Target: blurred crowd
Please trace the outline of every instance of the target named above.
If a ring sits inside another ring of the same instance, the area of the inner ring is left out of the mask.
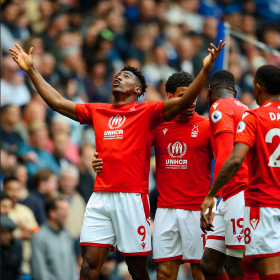
[[[200,70],[209,45],[216,42],[218,21],[224,20],[237,30],[244,32],[247,36],[260,41],[275,49],[280,51],[280,0],[99,0],[1,0],[1,50],[2,54],[1,79],[1,278],[6,280],[29,279],[51,279],[64,280],[78,279],[78,273],[81,262],[81,253],[79,245],[79,236],[86,204],[93,190],[95,175],[91,167],[92,156],[95,151],[95,137],[93,127],[83,126],[52,111],[42,100],[26,74],[20,70],[9,54],[8,49],[19,43],[27,53],[32,46],[34,64],[45,80],[58,90],[63,97],[79,103],[92,102],[112,103],[111,82],[114,76],[126,64],[142,70],[148,82],[147,93],[138,101],[151,100],[161,101],[166,99],[165,82],[172,73],[183,70],[196,76]],[[250,43],[231,37],[229,45],[228,70],[234,74],[239,99],[251,109],[256,107],[253,95],[253,78],[258,67],[264,64],[280,65],[280,59],[268,52],[259,49]],[[117,251],[109,254],[99,279],[131,279],[123,259]],[[151,214],[153,219],[157,202],[157,192],[152,163],[150,183]],[[208,116],[207,91],[206,86],[199,95],[196,110],[201,115]],[[191,279],[190,267],[186,264],[181,267],[178,279]],[[149,267],[151,278],[155,280],[155,267],[150,260]]]

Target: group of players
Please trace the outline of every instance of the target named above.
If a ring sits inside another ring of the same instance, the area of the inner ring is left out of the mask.
[[[217,48],[212,44],[208,55],[203,61],[203,67],[196,79],[186,72],[175,73],[166,81],[167,102],[145,102],[137,104],[138,97],[144,93],[147,86],[144,76],[134,67],[124,67],[116,76],[112,84],[113,104],[78,104],[65,99],[48,84],[44,80],[32,64],[32,47],[27,55],[17,44],[18,51],[10,49],[13,59],[23,70],[27,72],[38,92],[52,109],[83,124],[93,125],[95,130],[97,153],[93,160],[93,167],[98,174],[96,180],[93,193],[86,207],[80,241],[83,260],[79,279],[88,280],[98,279],[101,268],[110,250],[114,251],[116,244],[120,253],[124,256],[133,280],[149,280],[147,269],[147,256],[152,250],[148,192],[151,146],[155,147],[156,159],[156,181],[159,192],[158,205],[154,223],[153,240],[153,257],[157,270],[157,280],[177,279],[178,270],[181,263],[190,262],[194,279],[275,279],[280,279],[280,143],[280,68],[268,65],[259,68],[254,79],[254,95],[261,108],[251,111],[236,99],[234,75],[225,70],[217,71],[212,75],[208,88],[208,100],[210,108],[209,120],[195,113],[196,98],[204,85],[212,65],[225,44],[220,41]],[[210,185],[210,174],[212,155],[215,160],[214,183]],[[215,196],[220,198],[217,210],[214,201]]]

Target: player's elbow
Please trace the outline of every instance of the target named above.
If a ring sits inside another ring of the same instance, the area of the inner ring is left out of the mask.
[[[60,101],[61,100],[56,100],[50,104],[49,105],[52,110],[58,112],[62,109],[62,105]]]
[[[240,167],[243,161],[244,160],[238,157],[233,157],[230,161],[231,164],[230,164],[233,170],[238,170]]]

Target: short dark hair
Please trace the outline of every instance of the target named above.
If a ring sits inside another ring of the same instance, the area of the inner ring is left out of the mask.
[[[38,170],[36,174],[34,175],[33,180],[34,188],[38,188],[40,181],[47,181],[50,177],[51,175],[55,174],[52,170],[47,168],[43,168],[43,169]]]
[[[209,83],[212,89],[213,88],[225,88],[232,89],[234,92],[235,88],[235,79],[232,73],[226,70],[217,70],[212,76]]]
[[[131,72],[137,77],[140,84],[141,92],[138,96],[138,98],[146,92],[147,86],[146,80],[144,76],[141,71],[138,71],[138,69],[134,67],[130,66],[124,66],[122,70],[121,68],[121,71],[129,71]]]
[[[11,181],[15,181],[19,182],[19,180],[15,177],[12,176],[5,178],[3,184],[5,189],[5,185],[9,182]]]
[[[176,89],[179,87],[187,87],[194,81],[194,77],[190,74],[184,71],[180,71],[182,72],[173,73],[168,79],[165,84],[165,89],[167,93],[175,93]]]
[[[11,104],[8,104],[1,106],[1,115],[3,113],[7,113],[10,107],[14,105]]]
[[[280,67],[279,67],[272,65],[265,65],[258,68],[258,69],[256,73],[255,80],[257,82],[263,85],[266,89],[269,94],[276,95],[280,94]]]
[[[62,194],[58,194],[51,196],[46,199],[45,202],[45,211],[47,215],[47,217],[49,217],[49,213],[51,210],[55,210],[57,209],[57,205],[56,202],[59,201],[66,201],[65,196]]]
[[[12,201],[11,197],[9,195],[4,192],[0,193],[0,201],[5,200],[3,199],[8,199]]]

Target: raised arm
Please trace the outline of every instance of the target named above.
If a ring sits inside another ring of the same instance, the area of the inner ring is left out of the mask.
[[[29,53],[30,54],[26,54],[19,45],[14,45],[17,47],[18,51],[11,48],[9,49],[14,60],[19,66],[23,70],[28,74],[38,92],[43,99],[48,105],[51,109],[76,121],[79,121],[76,112],[76,103],[65,99],[51,86],[46,82],[34,66],[33,63],[32,54],[33,48],[30,48]]]
[[[222,43],[222,39],[219,43],[218,49],[211,43],[212,49],[208,49],[209,55],[203,59],[203,67],[202,69],[196,78],[191,84],[181,98],[173,98],[165,102],[164,107],[164,116],[167,121],[171,120],[175,117],[182,111],[190,107],[202,89],[211,69],[211,67],[218,56],[219,53],[227,42]]]

